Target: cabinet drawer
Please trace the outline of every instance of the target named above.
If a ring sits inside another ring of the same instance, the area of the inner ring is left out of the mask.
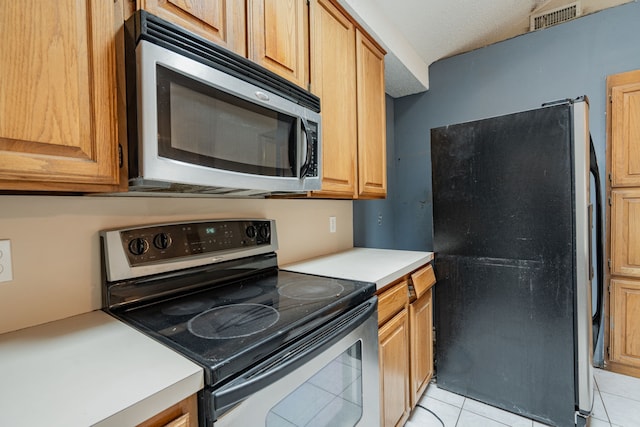
[[[193,395],[168,408],[142,423],[136,427],[195,427],[198,425],[197,416],[197,395]]]
[[[379,295],[378,308],[378,325],[381,325],[405,307],[408,302],[408,281],[405,280]]]
[[[409,287],[410,296],[412,301],[418,299],[436,283],[435,275],[433,269],[431,265],[427,265],[411,274],[411,283]]]

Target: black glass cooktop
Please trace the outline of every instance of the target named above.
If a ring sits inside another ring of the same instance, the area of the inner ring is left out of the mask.
[[[188,356],[205,367],[205,379],[208,386],[215,385],[255,364],[280,348],[371,297],[376,292],[374,284],[274,270],[222,286],[135,308],[123,310],[114,314]]]

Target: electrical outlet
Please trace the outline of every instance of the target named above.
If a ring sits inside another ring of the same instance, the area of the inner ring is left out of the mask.
[[[10,240],[0,240],[0,282],[13,281],[12,266],[11,249]]]
[[[337,225],[336,217],[335,216],[331,216],[330,218],[329,216],[329,229],[330,233],[336,233]]]

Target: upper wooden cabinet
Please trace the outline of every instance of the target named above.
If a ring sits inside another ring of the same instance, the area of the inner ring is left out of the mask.
[[[310,13],[311,19],[311,90],[321,98],[322,119],[323,179],[322,190],[312,194],[317,197],[369,198],[382,198],[386,196],[386,122],[384,80],[384,51],[367,36],[341,7],[331,0],[312,0]]]
[[[615,76],[614,82],[618,83],[611,88],[610,96],[611,100],[611,149],[612,167],[611,172],[612,186],[616,187],[625,186],[640,186],[640,70]]]
[[[236,0],[137,0],[136,8],[145,10],[161,18],[174,23],[243,56],[246,56],[246,41],[245,2]]]
[[[312,78],[311,91],[321,98],[323,163],[322,190],[315,195],[333,195],[354,198],[357,193],[357,148],[358,144],[357,125],[355,26],[333,3],[327,0],[316,0],[311,5],[312,38],[311,51],[311,74]]]
[[[247,18],[248,38],[248,58],[253,61],[306,89],[308,81],[308,15],[306,2],[298,0],[248,0]]]
[[[25,2],[8,2],[0,8],[0,27],[4,31],[0,44],[0,104],[0,190],[80,191],[115,191],[118,183],[118,152],[115,32],[116,10],[122,6],[99,0],[84,1],[64,0],[46,2],[30,0]]]
[[[359,179],[358,192],[358,198],[382,198],[386,196],[386,121],[384,79],[384,52],[359,30],[356,33],[357,92],[358,132],[358,175]]]
[[[305,1],[294,0],[207,0],[137,0],[133,9],[143,9],[157,16],[180,26],[231,50],[255,62],[298,85],[307,89],[309,79],[308,52],[308,8]]]
[[[339,198],[376,198],[386,196],[386,162],[384,72],[383,51],[334,0],[312,0],[310,4],[300,0],[116,0],[112,2],[98,0],[42,2],[29,1],[18,6],[12,3],[0,9],[0,22],[5,35],[0,43],[1,64],[0,99],[0,190],[102,192],[119,191],[120,157],[127,154],[118,152],[119,135],[125,136],[125,119],[118,124],[118,113],[124,111],[124,103],[123,68],[116,65],[116,54],[123,55],[116,45],[122,41],[122,23],[135,9],[144,9],[243,55],[306,89],[311,79],[311,90],[321,97],[323,148],[323,189],[311,196]]]

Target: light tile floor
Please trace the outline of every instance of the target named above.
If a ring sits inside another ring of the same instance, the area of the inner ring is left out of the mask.
[[[431,413],[419,406],[426,407],[440,418],[445,427],[502,427],[506,426],[523,427],[543,427],[544,425],[526,418],[514,414],[438,388],[433,382],[427,389],[404,427],[442,427],[441,422]],[[594,405],[590,427],[640,427],[640,379],[613,373],[599,369],[595,369],[595,386]]]

